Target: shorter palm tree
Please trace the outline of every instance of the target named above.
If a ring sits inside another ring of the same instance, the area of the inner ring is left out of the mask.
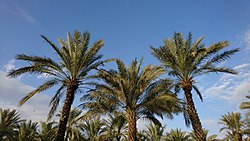
[[[39,141],[39,134],[37,128],[38,130],[38,124],[37,122],[33,122],[30,120],[26,122],[23,121],[20,125],[18,129],[18,141]]]
[[[166,128],[165,126],[156,125],[152,123],[148,124],[150,125],[146,125],[147,130],[145,130],[145,135],[147,136],[148,140],[149,141],[161,141],[163,139],[163,135]]]
[[[210,131],[203,128],[204,134],[205,132],[206,140],[207,141],[217,141],[216,137],[218,136],[215,134],[208,136],[208,132]],[[191,141],[196,141],[197,140],[197,136],[196,136],[194,131],[193,131],[190,133]]]
[[[101,117],[94,117],[94,118],[86,120],[84,124],[82,125],[85,137],[85,140],[88,141],[102,141],[105,136],[103,136],[104,128],[104,122],[99,118]]]
[[[57,124],[59,123],[53,122],[40,122],[40,128],[39,133],[40,141],[53,141],[55,139],[55,135],[56,135],[58,129],[58,125]]]
[[[6,139],[7,140],[15,140],[15,139],[17,135],[17,128],[19,124],[20,123],[24,120],[21,120],[20,115],[16,110],[4,109],[0,109],[0,140]]]
[[[241,119],[241,114],[237,112],[229,112],[226,114],[221,116],[223,117],[221,118],[219,124],[223,124],[221,125],[225,126],[220,129],[220,132],[225,130],[227,132],[227,136],[226,139],[231,139],[237,141],[242,141],[243,139],[243,133],[244,135],[243,126],[243,121]]]
[[[125,137],[127,133],[127,122],[125,116],[120,113],[114,113],[113,115],[111,114],[108,115],[109,118],[108,119],[104,119],[105,132],[104,133],[106,137],[105,137],[107,141],[121,141],[121,139],[125,138]]]
[[[188,132],[181,131],[181,129],[171,129],[169,133],[167,133],[166,137],[165,135],[165,140],[168,141],[189,141],[190,139],[189,140],[190,136],[186,133]]]
[[[82,117],[82,111],[76,108],[75,108],[73,109],[72,109],[70,113],[68,122],[66,130],[66,135],[65,140],[76,141],[80,141],[81,139],[83,126],[82,128],[82,122],[80,121],[80,117]]]

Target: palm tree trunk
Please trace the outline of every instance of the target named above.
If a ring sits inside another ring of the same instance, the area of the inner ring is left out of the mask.
[[[192,127],[196,136],[198,141],[206,141],[206,137],[204,132],[198,115],[192,98],[192,92],[191,94],[192,87],[190,86],[185,86],[187,87],[183,87],[183,88],[187,102],[187,110],[189,117],[191,121]]]
[[[128,123],[128,141],[136,141],[136,131],[137,133],[136,129],[137,131],[136,126],[136,115],[135,110],[127,109],[126,112],[126,116]]]
[[[72,83],[67,86],[66,97],[62,110],[62,113],[60,118],[59,127],[56,137],[56,140],[54,141],[64,141],[64,138],[67,124],[68,120],[71,107],[72,104],[74,99],[74,94],[76,90],[78,87],[78,83]]]

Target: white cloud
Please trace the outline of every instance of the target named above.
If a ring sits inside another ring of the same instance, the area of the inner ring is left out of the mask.
[[[246,49],[250,50],[250,29],[249,29],[244,33],[243,37],[244,35],[243,40],[244,41],[246,45]]]
[[[216,83],[211,87],[204,91],[205,98],[210,99],[218,98],[224,100],[225,100],[232,105],[236,105],[242,102],[246,95],[249,95],[248,91],[250,90],[250,74],[249,69],[250,64],[242,64],[235,67],[233,67],[239,71],[239,75],[224,74],[217,83]]]
[[[39,75],[36,77],[39,79],[46,79],[50,77],[50,75],[45,73],[43,73]]]
[[[236,70],[240,70],[249,66],[250,66],[250,64],[244,63],[246,64],[244,64],[239,65],[233,68]]]
[[[15,14],[13,15],[19,16],[26,21],[32,23],[36,23],[37,22],[35,18],[31,16],[28,12],[18,6],[17,6],[13,9],[11,9],[10,13]]]
[[[0,107],[3,108],[17,109],[21,114],[22,117],[26,119],[31,119],[35,121],[39,121],[43,120],[44,121],[46,120],[49,109],[48,105],[51,98],[47,95],[40,93],[34,96],[29,100],[22,106],[21,107],[17,107],[19,101],[29,92],[35,89],[30,86],[26,85],[14,79],[10,79],[6,77],[6,73],[2,71],[0,71]]]
[[[6,70],[8,72],[13,69],[15,69],[15,64],[14,66],[15,60],[13,59],[9,61],[8,62],[5,66],[4,64],[4,67]]]

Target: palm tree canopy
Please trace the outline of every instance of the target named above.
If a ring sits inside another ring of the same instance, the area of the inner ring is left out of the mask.
[[[164,45],[158,48],[151,47],[152,53],[162,64],[168,70],[168,74],[176,78],[179,85],[186,85],[191,83],[192,86],[202,100],[202,97],[199,91],[195,85],[193,85],[194,79],[195,77],[209,73],[216,73],[221,72],[235,74],[237,73],[234,70],[226,67],[218,66],[217,64],[222,62],[228,59],[235,53],[239,51],[239,48],[228,50],[218,54],[218,52],[228,47],[230,42],[226,41],[222,41],[211,45],[207,47],[201,43],[204,37],[200,37],[200,38],[194,42],[192,42],[192,35],[190,32],[186,40],[181,33],[174,33],[174,37],[165,40]]]
[[[19,127],[18,130],[18,141],[38,141],[39,139],[38,128],[38,124],[37,122],[33,122],[30,120],[27,122],[22,122]]]
[[[215,141],[217,136],[216,134],[208,135],[209,130],[207,130],[203,128],[204,134],[205,132],[206,140],[209,141]],[[197,138],[194,131],[193,131],[189,134],[191,138],[191,141],[196,141],[197,139]]]
[[[80,118],[82,115],[82,111],[76,108],[75,108],[71,110],[70,113],[67,126],[66,133],[66,139],[69,138],[71,140],[80,140],[82,133],[83,128],[82,125],[83,124],[80,120]]]
[[[0,141],[4,136],[4,138],[12,140],[14,140],[15,137],[17,132],[16,133],[16,129],[18,126],[23,120],[21,120],[20,115],[16,110],[5,109],[1,109],[0,107]]]
[[[189,141],[190,136],[185,132],[184,132],[180,129],[171,129],[169,133],[167,133],[166,138],[165,136],[166,141]]]
[[[19,106],[23,105],[29,99],[36,94],[44,91],[56,85],[59,85],[58,89],[52,98],[50,102],[51,109],[48,118],[49,120],[56,110],[61,98],[66,90],[67,86],[74,84],[78,88],[82,85],[87,84],[87,80],[89,80],[89,72],[94,69],[103,64],[105,62],[100,60],[103,55],[99,55],[98,53],[104,43],[103,40],[99,40],[93,43],[93,45],[89,48],[90,33],[86,32],[81,35],[80,31],[75,31],[73,37],[68,32],[67,37],[67,41],[59,38],[60,47],[59,47],[48,39],[48,38],[42,35],[41,37],[53,48],[60,61],[57,61],[45,56],[41,57],[40,56],[20,54],[16,56],[16,59],[19,60],[25,61],[29,63],[29,65],[20,68],[16,70],[11,70],[8,74],[9,77],[16,77],[25,73],[38,74],[46,74],[49,76],[47,81],[46,81],[36,89],[27,95],[19,102]]]
[[[86,120],[82,126],[84,131],[84,133],[86,140],[91,141],[97,141],[101,140],[102,134],[103,136],[104,128],[104,122],[99,118],[101,117],[94,117],[94,118],[87,120]]]
[[[181,111],[179,101],[174,94],[170,90],[171,80],[162,80],[156,81],[161,74],[165,73],[164,69],[160,67],[151,65],[145,67],[141,70],[142,59],[139,63],[136,59],[127,68],[121,60],[117,59],[116,62],[118,69],[116,70],[100,70],[96,77],[103,81],[105,83],[98,83],[95,88],[87,95],[83,97],[83,100],[88,101],[82,104],[83,108],[89,108],[89,114],[91,115],[94,113],[105,113],[115,111],[125,113],[126,109],[134,109],[136,112],[137,118],[146,118],[152,120],[155,122],[159,121],[153,115],[163,116],[164,114],[171,118],[173,117],[172,113],[177,113]]]
[[[229,112],[226,114],[221,116],[223,117],[221,118],[219,124],[223,125],[223,127],[219,130],[221,131],[226,130],[227,134],[227,138],[231,139],[236,138],[241,138],[242,141],[242,134],[244,134],[243,125],[244,125],[242,120],[241,119],[241,114],[237,112]]]
[[[146,125],[146,129],[147,128],[145,132],[145,134],[149,140],[150,141],[161,141],[163,139],[163,135],[166,128],[166,126],[154,125],[156,124],[151,123],[148,125]]]
[[[125,116],[122,114],[117,112],[113,114],[109,114],[108,116],[108,119],[103,119],[104,123],[104,129],[105,127],[104,132],[105,130],[104,134],[106,139],[109,140],[113,140],[120,141],[123,137],[124,139],[127,133],[127,122]]]
[[[49,123],[45,122],[40,122],[40,126],[39,135],[41,141],[55,140],[53,139],[55,139],[55,135],[58,129],[57,123],[55,122],[47,122]]]

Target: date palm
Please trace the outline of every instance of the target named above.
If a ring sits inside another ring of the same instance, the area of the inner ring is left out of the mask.
[[[83,108],[89,108],[88,115],[97,114],[101,114],[108,113],[116,111],[120,112],[124,114],[128,123],[128,141],[136,141],[136,131],[137,133],[136,123],[137,119],[142,118],[149,119],[153,121],[158,124],[161,123],[155,118],[155,114],[161,117],[165,115],[172,118],[174,113],[180,112],[180,105],[179,101],[174,94],[169,91],[170,87],[170,81],[166,80],[156,81],[159,77],[159,76],[165,72],[163,68],[151,65],[149,65],[141,69],[142,59],[139,63],[137,60],[132,61],[131,66],[130,64],[127,68],[122,60],[117,59],[116,62],[118,69],[116,70],[100,70],[96,77],[100,79],[103,83],[97,83],[95,89],[83,98],[83,100],[90,100],[82,104]]]
[[[18,130],[18,141],[39,141],[39,134],[37,130],[38,128],[38,124],[37,122],[33,122],[30,120],[26,122],[22,122],[19,127]]]
[[[89,141],[101,141],[105,139],[102,139],[104,130],[104,122],[99,118],[101,117],[95,117],[93,118],[88,120],[87,119],[83,125],[82,125],[85,137],[86,140]]]
[[[4,109],[0,109],[0,140],[15,140],[15,138],[17,134],[17,130],[18,126],[23,120],[21,120],[20,115],[16,110]]]
[[[203,129],[204,133],[205,133],[206,139],[208,141],[216,141],[217,139],[216,140],[217,135],[215,134],[209,136],[208,134],[209,130]],[[189,141],[196,141],[197,139],[196,135],[195,134],[193,130],[190,134],[191,138],[191,140]]]
[[[47,122],[49,123],[45,122],[40,122],[40,128],[39,133],[40,141],[53,141],[55,138],[56,133],[58,129],[58,127],[56,122]]]
[[[106,140],[109,141],[121,141],[121,139],[125,137],[127,132],[127,122],[125,116],[120,113],[115,113],[112,115],[113,114],[109,114],[108,119],[104,119],[105,132],[104,133],[106,137]]]
[[[8,74],[9,77],[16,77],[21,75],[25,73],[38,74],[46,74],[50,76],[46,82],[45,82],[36,89],[23,98],[19,103],[19,106],[23,105],[24,103],[36,94],[44,91],[54,86],[59,85],[58,89],[52,98],[50,102],[51,109],[49,113],[48,118],[50,119],[56,110],[60,101],[64,94],[66,95],[62,109],[62,113],[59,124],[59,128],[57,134],[56,141],[63,141],[65,135],[66,127],[72,103],[73,103],[75,95],[78,91],[82,85],[86,84],[89,77],[89,72],[94,69],[103,64],[103,61],[99,61],[102,57],[102,55],[97,54],[103,45],[103,41],[99,40],[94,43],[89,48],[90,33],[86,32],[82,35],[79,31],[75,31],[73,37],[68,33],[67,40],[59,39],[60,47],[59,47],[44,36],[41,36],[54,50],[59,59],[60,60],[54,60],[48,57],[33,56],[22,54],[16,56],[16,59],[19,60],[25,61],[29,63],[27,66],[19,68],[20,69],[10,71]]]
[[[184,92],[186,103],[186,112],[184,112],[187,116],[190,121],[186,122],[187,124],[191,122],[194,131],[199,141],[203,141],[207,139],[205,139],[205,134],[202,129],[202,125],[199,118],[198,114],[193,101],[192,94],[192,89],[194,89],[199,96],[202,101],[202,96],[198,89],[195,85],[195,78],[198,76],[205,75],[211,73],[216,73],[220,72],[225,73],[236,74],[235,70],[217,65],[219,63],[228,59],[235,53],[239,51],[239,49],[234,49],[228,50],[221,53],[218,52],[222,50],[229,46],[229,41],[223,41],[216,43],[212,44],[211,46],[205,47],[205,45],[201,43],[204,37],[200,37],[200,38],[194,42],[192,42],[192,36],[191,32],[186,40],[181,33],[174,33],[174,37],[165,40],[164,45],[158,48],[151,47],[152,53],[162,64],[166,68],[168,75],[172,76],[172,77],[176,78],[176,90],[182,89]]]
[[[229,113],[231,112],[228,113],[224,115],[222,115],[222,119],[221,117],[219,124],[222,124],[224,127],[221,128],[220,131],[226,130],[227,132],[227,138],[225,139],[229,139],[237,141],[243,141],[243,137],[242,139],[244,133],[243,126],[243,121],[241,119],[241,114],[236,112],[236,113],[233,112]]]
[[[82,111],[76,108],[72,109],[70,113],[68,122],[67,126],[66,133],[65,141],[67,141],[69,139],[71,141],[80,141],[82,134],[81,132],[83,128],[82,126],[82,122],[79,120],[82,115]]]
[[[184,132],[180,129],[171,129],[169,133],[168,132],[165,138],[166,141],[189,141],[190,139],[189,140],[190,136],[185,132]]]
[[[166,128],[165,126],[156,125],[152,123],[148,124],[150,125],[146,125],[146,128],[148,128],[144,131],[146,132],[144,132],[148,139],[148,141],[161,141],[163,139],[163,135]]]

